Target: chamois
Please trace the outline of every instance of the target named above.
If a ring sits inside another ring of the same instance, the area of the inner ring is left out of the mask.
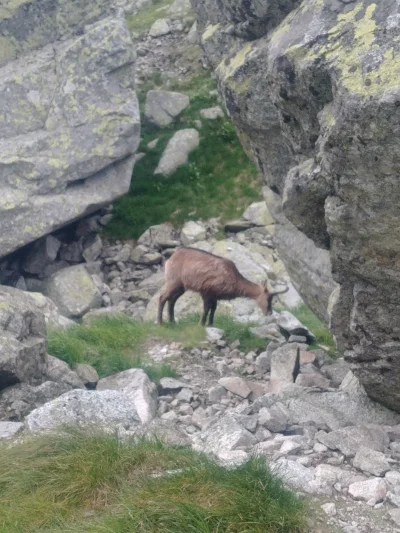
[[[183,295],[186,290],[190,290],[200,293],[203,300],[204,308],[200,323],[204,327],[209,312],[209,326],[213,323],[218,300],[231,300],[241,296],[254,299],[265,315],[270,315],[272,311],[272,300],[274,296],[288,292],[289,288],[279,292],[269,292],[266,286],[253,283],[242,276],[232,261],[197,249],[181,247],[175,251],[165,264],[165,284],[159,300],[158,315],[158,323],[161,324],[164,307],[168,300],[169,321],[174,323],[174,307],[179,297]]]

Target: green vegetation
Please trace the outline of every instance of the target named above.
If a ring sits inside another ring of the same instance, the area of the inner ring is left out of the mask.
[[[188,220],[195,220],[221,216],[223,221],[239,217],[247,206],[252,202],[260,199],[262,184],[256,168],[244,152],[231,122],[227,118],[214,120],[204,120],[200,132],[200,146],[190,154],[188,164],[180,167],[175,173],[167,178],[152,175],[168,142],[175,132],[180,129],[194,127],[194,121],[200,118],[199,110],[217,105],[216,95],[209,93],[216,88],[215,82],[208,76],[201,75],[193,77],[185,82],[178,82],[167,89],[181,91],[190,96],[191,104],[172,125],[166,128],[156,130],[144,124],[142,128],[142,140],[138,151],[146,154],[135,166],[130,193],[115,203],[114,217],[107,230],[111,237],[120,238],[136,238],[152,225],[169,221],[178,227]],[[145,93],[160,80],[154,80],[145,87],[142,87],[139,97],[141,107],[143,111]],[[147,148],[148,142],[159,138],[157,146],[152,149]]]
[[[303,304],[289,311],[315,335],[317,340],[310,348],[317,348],[321,345],[329,349],[330,356],[336,352],[336,348],[332,333],[331,333],[327,327],[307,306]]]
[[[174,325],[166,323],[161,327],[149,322],[142,322],[136,321],[124,315],[110,317],[104,317],[94,320],[88,325],[78,325],[65,329],[50,330],[48,336],[48,345],[49,353],[67,362],[72,368],[79,363],[86,363],[95,367],[101,378],[131,368],[142,368],[154,382],[163,377],[176,377],[176,372],[170,363],[155,364],[144,357],[145,345],[152,340],[159,340],[180,342],[184,347],[193,348],[205,340],[205,329],[199,325],[199,315],[192,315]],[[216,317],[215,326],[225,330],[227,342],[240,340],[240,350],[248,350],[265,347],[267,341],[258,338],[249,331],[249,326],[240,324],[229,317],[222,315]]]
[[[0,533],[267,533],[305,533],[305,505],[283,486],[280,480],[271,475],[264,459],[253,459],[236,469],[224,469],[202,455],[186,448],[166,445],[155,441],[120,442],[116,436],[87,431],[67,430],[61,435],[30,438],[12,447],[0,446]]]
[[[159,0],[154,2],[150,5],[141,9],[137,14],[128,16],[127,19],[128,27],[131,32],[139,36],[144,33],[147,32],[156,20],[167,17],[167,10],[174,0],[165,0],[159,1]]]

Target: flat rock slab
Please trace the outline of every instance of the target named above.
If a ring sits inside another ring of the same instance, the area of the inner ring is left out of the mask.
[[[26,428],[31,431],[53,430],[64,425],[75,425],[81,427],[92,427],[112,430],[121,424],[126,427],[136,426],[140,424],[140,419],[132,399],[122,392],[113,390],[99,391],[73,390],[62,395],[30,413],[25,420]]]
[[[184,129],[176,132],[167,145],[159,163],[154,173],[155,175],[160,174],[166,176],[166,177],[172,174],[181,166],[187,163],[190,152],[199,146],[200,140],[198,131],[194,129]]]
[[[182,382],[174,378],[166,377],[160,379],[159,384],[160,394],[166,395],[172,393],[176,393],[180,392],[183,388],[190,388],[190,385]]]
[[[245,380],[239,377],[223,377],[217,382],[227,390],[243,398],[247,398],[250,394],[251,390]]]
[[[278,326],[288,334],[291,336],[302,336],[307,338],[308,342],[314,342],[316,339],[315,335],[305,326],[293,315],[289,311],[284,311],[279,314],[278,321]]]
[[[385,499],[387,492],[387,487],[386,482],[382,479],[370,479],[368,480],[354,483],[349,486],[349,493],[355,500],[360,500],[374,504],[381,502]]]
[[[361,447],[365,446],[372,450],[383,452],[385,448],[389,445],[389,439],[386,432],[382,430],[379,426],[372,426],[367,426],[347,427],[333,431],[329,433],[323,431],[316,433],[316,439],[329,448],[333,450],[340,450],[348,458],[354,457]]]
[[[157,408],[157,389],[155,384],[151,382],[146,373],[141,369],[130,369],[107,377],[100,380],[97,386],[97,391],[114,390],[122,392],[131,399],[142,423],[148,423],[156,416]]]
[[[11,439],[15,437],[23,430],[24,424],[20,422],[14,422],[0,421],[0,440],[7,439]]]
[[[271,358],[271,375],[270,379],[273,392],[279,392],[285,389],[289,385],[293,384],[298,375],[300,366],[299,361],[299,356],[300,352],[299,347],[295,342],[291,344],[286,344],[273,351]]]
[[[356,454],[353,462],[353,466],[364,472],[377,476],[384,476],[386,472],[389,472],[391,467],[386,457],[383,453],[369,448],[364,446],[361,446]]]
[[[151,90],[146,94],[145,113],[145,121],[159,128],[165,127],[171,124],[176,117],[185,109],[189,106],[190,100],[188,96],[177,92],[164,91],[160,90]]]

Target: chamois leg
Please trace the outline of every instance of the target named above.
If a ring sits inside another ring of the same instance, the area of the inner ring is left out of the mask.
[[[201,326],[205,326],[207,320],[207,316],[211,308],[211,301],[208,297],[204,296],[202,296],[203,300],[203,313],[201,318],[200,323]]]
[[[209,326],[212,326],[214,321],[214,317],[217,306],[217,300],[212,300],[211,304],[211,308],[209,318],[209,323],[208,321]]]
[[[174,313],[174,307],[179,297],[183,295],[185,291],[183,287],[181,287],[169,298],[168,303],[169,322],[173,323],[175,322]]]
[[[166,303],[170,298],[176,291],[177,287],[176,286],[166,285],[163,292],[161,294],[159,299],[158,314],[157,321],[160,326],[162,324],[164,307]]]

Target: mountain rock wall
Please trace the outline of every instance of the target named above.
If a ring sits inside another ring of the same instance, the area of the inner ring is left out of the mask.
[[[257,163],[268,187],[266,195],[275,211],[278,227],[276,234],[277,247],[300,293],[319,316],[329,320],[339,348],[351,363],[369,395],[393,409],[400,410],[400,121],[400,8],[397,0],[316,0],[265,2],[254,0],[191,0],[197,14],[202,47],[206,57],[215,70],[226,106],[236,125],[242,142],[249,154]]]
[[[133,157],[140,138],[140,120],[134,82],[135,53],[125,19],[109,0],[6,0],[0,7],[0,255],[1,257],[100,207],[127,192],[130,183],[134,161]]]

